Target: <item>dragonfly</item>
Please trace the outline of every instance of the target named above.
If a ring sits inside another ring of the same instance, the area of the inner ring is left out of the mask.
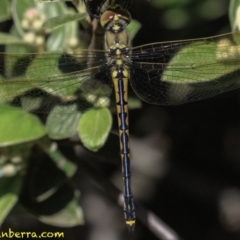
[[[128,10],[131,4],[131,0],[115,1],[95,1],[85,0],[88,11],[94,17],[99,19],[100,24],[105,31],[104,42],[104,50],[90,49],[80,49],[73,54],[61,52],[23,54],[5,53],[0,53],[0,106],[8,109],[19,106],[27,110],[48,114],[57,105],[67,106],[65,113],[69,114],[77,104],[78,109],[86,110],[94,105],[99,100],[105,101],[105,97],[109,97],[113,88],[115,93],[117,116],[118,120],[120,149],[123,183],[123,193],[124,201],[123,208],[125,221],[129,230],[133,233],[136,222],[136,218],[131,185],[129,128],[128,93],[129,84],[140,99],[148,103],[158,105],[176,105],[205,99],[240,87],[240,33],[236,32],[212,37],[188,40],[151,43],[133,48],[126,28],[131,21],[131,15]],[[24,105],[22,99],[27,98],[41,98],[41,102],[35,105],[35,101],[28,101]]]

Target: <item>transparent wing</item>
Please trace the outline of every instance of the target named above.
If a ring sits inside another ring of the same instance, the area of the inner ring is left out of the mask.
[[[224,35],[201,39],[177,42],[157,43],[140,46],[132,49],[132,62],[128,63],[131,73],[131,83],[132,87],[138,96],[143,100],[149,103],[163,105],[171,105],[200,100],[240,87],[240,33],[230,33]]]
[[[132,2],[132,0],[93,0],[84,0],[85,3],[90,14],[94,17],[99,18],[101,14],[107,10],[109,6],[111,6],[120,5],[123,9],[127,9],[131,6]]]
[[[100,98],[104,96],[109,96],[111,92],[111,83],[109,83],[109,70],[105,62],[104,51],[96,51],[78,50],[74,54],[58,53],[30,54],[0,54],[0,105],[6,107],[21,105],[25,109],[42,113],[48,113],[55,104],[68,104],[72,102],[78,103],[79,107],[84,109],[93,105]],[[9,103],[12,105],[5,105]]]
[[[132,0],[112,0],[112,4],[111,2],[112,6],[114,4],[118,5],[117,4],[121,5],[123,9],[128,9],[132,4]]]

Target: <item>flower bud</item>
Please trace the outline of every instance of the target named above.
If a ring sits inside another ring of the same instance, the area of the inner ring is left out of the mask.
[[[16,165],[11,164],[7,164],[5,165],[4,165],[1,171],[3,176],[8,177],[12,176],[16,174],[17,170],[15,166]]]
[[[25,13],[24,16],[26,19],[31,21],[38,18],[39,16],[39,11],[35,8],[28,8]]]
[[[46,39],[42,36],[37,36],[35,39],[35,44],[38,46],[42,46],[44,44],[45,40]]]
[[[71,48],[76,48],[78,46],[79,42],[77,38],[75,37],[71,37],[68,42],[68,46]]]
[[[35,39],[36,39],[36,35],[32,32],[27,32],[24,36],[23,38],[25,42],[26,41],[28,43],[34,43]]]
[[[43,24],[46,20],[46,15],[44,14],[40,14],[39,16],[39,20],[43,22]]]
[[[24,30],[29,30],[30,28],[30,22],[26,19],[25,18],[21,21],[21,25]]]
[[[20,163],[22,161],[22,157],[18,156],[15,156],[11,158],[11,162],[17,164],[15,163]]]
[[[88,93],[90,94],[86,94],[86,100],[91,103],[94,103],[95,102],[97,98],[96,95],[92,94]]]
[[[39,32],[42,28],[43,22],[41,20],[37,20],[37,19],[33,21],[32,24],[32,30],[35,32]]]
[[[110,99],[107,97],[100,97],[94,105],[96,107],[109,107],[110,103]]]

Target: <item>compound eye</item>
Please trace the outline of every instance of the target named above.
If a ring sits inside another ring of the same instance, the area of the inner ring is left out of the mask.
[[[108,23],[112,21],[113,18],[116,13],[112,11],[108,10],[109,11],[105,11],[102,15],[100,19],[100,23],[102,27],[105,27]]]
[[[124,20],[128,23],[132,22],[131,21],[131,15],[127,10],[121,9],[117,9],[115,12],[115,14],[117,14],[119,18],[120,18]]]
[[[109,10],[103,13],[100,20],[101,26],[104,27],[110,22],[112,21],[115,15],[117,15],[119,19],[121,19],[128,23],[127,24],[131,22],[131,17],[130,13],[126,10],[122,9],[115,9],[113,10]]]

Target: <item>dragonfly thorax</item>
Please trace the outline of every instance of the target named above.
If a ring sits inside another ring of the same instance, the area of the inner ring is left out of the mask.
[[[121,46],[123,45],[116,44],[115,46],[109,49],[108,50],[108,54],[106,56],[108,60],[108,64],[114,66],[118,66],[129,65],[129,64],[131,60],[130,56],[130,52],[128,48],[125,46]]]

